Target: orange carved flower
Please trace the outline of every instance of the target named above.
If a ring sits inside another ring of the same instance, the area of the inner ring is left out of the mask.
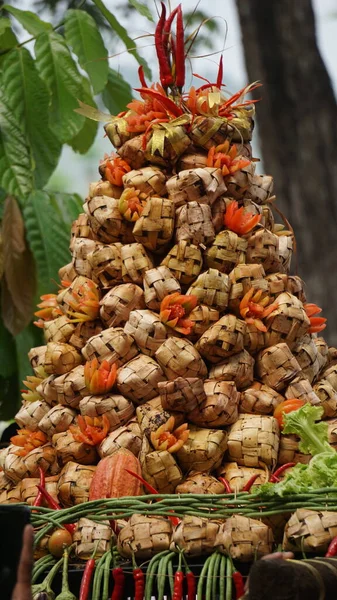
[[[41,446],[47,443],[47,436],[41,431],[32,431],[28,429],[22,429],[17,431],[17,435],[11,437],[10,441],[14,445],[20,447],[20,450],[16,451],[15,454],[23,457],[36,448]]]
[[[124,190],[119,200],[119,210],[125,219],[129,221],[134,222],[139,219],[139,218],[142,213],[145,203],[140,197],[140,190],[137,190],[133,187]]]
[[[240,314],[248,324],[254,324],[257,329],[263,332],[268,331],[262,320],[272,313],[278,306],[277,300],[271,303],[269,295],[265,295],[261,289],[257,290],[252,287],[244,296],[240,303]]]
[[[187,318],[186,318],[198,303],[198,298],[194,295],[182,295],[177,292],[165,297],[162,301],[160,307],[160,318],[163,323],[181,333],[186,335],[190,334],[195,323]]]
[[[249,212],[244,212],[244,207],[238,208],[238,203],[234,200],[226,207],[226,212],[224,216],[224,223],[226,227],[239,235],[243,235],[248,233],[250,231],[259,223],[261,219],[261,215],[255,215]]]
[[[105,179],[109,181],[113,185],[121,187],[123,186],[123,177],[126,173],[131,171],[131,168],[127,161],[118,156],[112,153],[111,156],[106,156],[100,164],[100,171],[104,173]]]
[[[117,373],[117,363],[110,364],[105,360],[100,365],[96,357],[91,361],[87,361],[84,368],[85,385],[91,394],[104,394],[111,390],[115,382]]]
[[[189,437],[188,423],[185,423],[176,429],[174,429],[175,419],[172,415],[165,424],[161,425],[155,432],[151,432],[151,443],[156,450],[166,450],[170,453],[175,453],[182,447]]]
[[[224,177],[231,175],[249,165],[251,161],[247,159],[237,156],[237,147],[235,144],[230,147],[229,140],[217,146],[212,146],[208,152],[207,167],[215,167],[221,169],[222,173]]]
[[[49,321],[55,319],[57,316],[62,315],[62,312],[58,305],[57,298],[57,294],[46,294],[39,297],[42,301],[37,305],[40,310],[39,310],[34,313],[35,316],[39,317],[39,320],[34,322],[37,327],[42,328],[44,327],[44,321]]]
[[[97,287],[93,281],[89,280],[82,284],[76,289],[69,289],[67,297],[67,301],[69,305],[67,312],[70,322],[82,322],[94,320],[98,317],[99,311],[99,292]]]
[[[327,319],[322,317],[314,316],[320,313],[323,310],[315,304],[311,303],[306,303],[308,304],[304,304],[304,308],[307,315],[309,317],[310,323],[309,333],[318,333],[326,328],[326,323]]]
[[[77,418],[77,425],[71,425],[69,428],[75,441],[93,446],[100,444],[104,440],[108,433],[110,428],[110,423],[108,418],[105,414],[101,417],[92,417],[79,415]]]

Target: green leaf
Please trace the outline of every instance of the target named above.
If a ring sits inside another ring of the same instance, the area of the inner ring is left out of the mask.
[[[120,73],[112,69],[109,69],[108,83],[102,94],[102,98],[105,105],[107,107],[111,114],[115,115],[124,110],[126,106],[132,99],[132,89],[128,83],[123,78]]]
[[[24,209],[24,216],[27,233],[27,238],[35,259],[37,267],[38,289],[38,295],[57,291],[58,271],[60,267],[66,265],[70,260],[69,244],[70,232],[70,228],[69,223],[65,223],[58,202],[53,194],[42,191],[35,191],[29,197]]]
[[[16,413],[20,405],[20,395],[19,390],[17,373],[15,372],[8,378],[4,378],[0,377],[0,420],[7,420],[13,417]]]
[[[35,45],[36,61],[36,65],[42,78],[46,84],[50,93],[51,101],[49,109],[49,120],[50,128],[61,142],[67,142],[77,135],[83,126],[83,117],[75,113],[74,110],[78,105],[77,98],[81,98],[83,91],[82,83],[83,78],[80,74],[65,42],[61,35],[54,33],[43,33],[37,39]]]
[[[32,36],[36,36],[44,32],[53,30],[52,24],[42,20],[34,13],[30,11],[22,10],[9,5],[4,5],[2,8],[11,14],[17,19],[24,29],[29,32]]]
[[[61,151],[61,145],[48,126],[49,110],[49,94],[46,86],[38,73],[33,59],[26,48],[11,50],[3,64],[2,86],[5,92],[8,104],[13,114],[21,125],[22,130],[30,151],[30,161],[33,167],[33,172],[35,187],[42,188],[46,184],[57,165]]]
[[[98,123],[90,119],[85,118],[82,128],[76,136],[72,140],[68,141],[68,143],[74,151],[84,154],[88,151],[94,142],[97,134],[98,127]],[[87,79],[83,78],[82,96],[80,100],[84,101],[94,107],[96,107],[96,103],[92,97],[89,83]]]
[[[74,194],[62,193],[58,192],[53,194],[53,198],[55,201],[61,214],[62,218],[64,222],[68,227],[70,232],[71,226],[73,222],[83,210],[83,201],[79,195],[75,193]]]
[[[0,18],[0,53],[8,51],[18,43],[17,39],[11,28],[11,24],[10,19],[2,17],[4,18]]]
[[[151,79],[151,71],[148,66],[146,61],[138,54],[136,45],[135,41],[130,38],[128,34],[126,29],[122,26],[114,15],[109,11],[101,0],[93,0],[93,2],[96,6],[101,12],[112,28],[117,34],[123,42],[130,53],[134,56],[138,63],[144,67],[144,71],[147,77]]]
[[[43,330],[37,327],[31,322],[22,332],[15,337],[16,352],[17,360],[18,376],[21,388],[22,387],[21,382],[29,375],[33,373],[28,356],[28,353],[31,348],[40,346],[44,344]]]
[[[0,377],[7,378],[11,376],[16,371],[17,367],[16,354],[16,350],[14,338],[11,334],[5,327],[2,319],[0,317]]]
[[[97,94],[103,90],[108,78],[108,53],[106,49],[101,35],[93,18],[83,10],[70,9],[66,12],[65,23],[65,38],[67,42],[72,48],[73,52],[77,55],[81,67],[88,73],[93,89],[94,94]]]
[[[148,6],[142,3],[137,0],[129,0],[129,3],[142,15],[146,17],[149,21],[154,22],[154,19],[151,12],[148,7]]]
[[[9,193],[17,196],[24,197],[30,193],[34,187],[32,158],[30,149],[27,141],[23,133],[22,125],[13,112],[9,103],[4,85],[0,84],[0,186]]]

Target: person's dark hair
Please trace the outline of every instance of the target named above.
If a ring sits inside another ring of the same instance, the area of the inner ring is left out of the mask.
[[[336,598],[336,591],[332,597],[330,594],[330,587],[333,575],[331,569],[324,567],[322,562],[317,569],[310,561],[263,560],[254,564],[250,572],[249,585],[249,600],[296,600],[331,600]],[[329,589],[329,595],[326,595],[325,580]]]

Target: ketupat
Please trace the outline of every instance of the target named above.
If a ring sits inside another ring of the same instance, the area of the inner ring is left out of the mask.
[[[36,312],[38,326],[44,329],[46,346],[32,349],[29,354],[35,377],[27,377],[22,406],[15,419],[34,447],[17,445],[18,435],[1,454],[0,502],[33,501],[28,481],[37,477],[37,462],[47,471],[63,507],[85,503],[90,496],[90,483],[99,460],[123,448],[139,459],[143,477],[164,492],[223,490],[214,477],[235,470],[237,479],[246,478],[245,470],[259,475],[254,490],[267,479],[268,471],[285,462],[286,451],[296,461],[305,460],[311,448],[296,445],[298,440],[279,430],[273,411],[285,399],[297,395],[322,407],[323,419],[337,417],[336,353],[317,334],[326,327],[318,306],[307,304],[300,278],[289,275],[294,234],[273,221],[272,203],[273,177],[255,174],[251,145],[255,101],[245,98],[258,84],[249,85],[230,98],[223,91],[221,59],[217,81],[185,91],[182,28],[175,45],[169,31],[173,21],[162,16],[155,33],[161,83],[148,87],[140,69],[140,99],[131,101],[122,115],[112,118],[104,129],[118,151],[99,163],[101,181],[92,183],[82,211],[72,228],[70,247],[73,261],[60,269],[61,289],[58,295],[44,294]],[[158,428],[168,449],[174,444],[173,435],[184,423],[182,445],[174,455],[154,442]],[[92,526],[82,522],[77,531],[78,544],[84,544],[82,532]],[[203,524],[209,544],[213,547],[212,523]],[[199,522],[185,518],[187,540],[189,527],[202,528]],[[110,542],[109,524],[104,524],[104,551]],[[175,429],[164,425],[173,418]],[[166,27],[164,42],[159,28]],[[329,443],[334,443],[333,423]],[[87,113],[84,104],[78,112]],[[159,519],[158,532],[164,531]]]

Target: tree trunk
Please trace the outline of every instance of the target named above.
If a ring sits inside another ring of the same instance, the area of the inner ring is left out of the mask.
[[[298,265],[298,274],[305,280],[308,302],[315,302],[324,309],[322,315],[328,318],[328,324],[323,336],[332,344],[337,344],[337,106],[327,71],[318,50],[315,33],[315,23],[311,0],[236,0],[241,26],[249,81],[261,80],[263,88],[256,90],[255,97],[262,97],[262,102],[257,104],[257,118],[265,171],[273,175],[278,206],[294,227],[297,245],[297,254],[293,259],[293,270]]]

